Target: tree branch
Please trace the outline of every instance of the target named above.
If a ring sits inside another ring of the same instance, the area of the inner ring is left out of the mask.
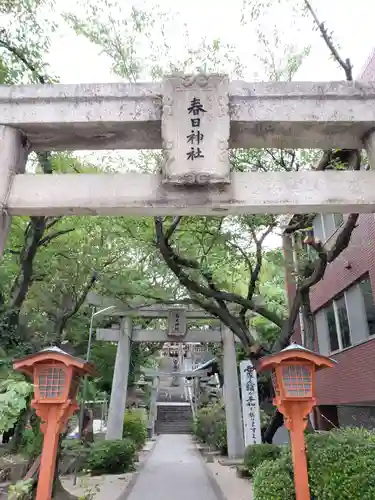
[[[323,39],[328,47],[333,57],[343,69],[345,73],[347,81],[353,81],[352,70],[352,66],[349,57],[344,61],[341,57],[333,42],[332,38],[329,34],[323,22],[320,22],[309,0],[304,0],[305,5],[308,10],[311,14],[317,27],[319,30]]]
[[[252,225],[248,223],[248,226],[252,236],[252,238],[256,246],[256,264],[254,268],[250,267],[249,269],[250,273],[249,284],[248,282],[247,300],[251,300],[253,297],[258,279],[261,271],[263,259],[262,246],[265,239],[270,233],[274,227],[274,224],[270,224],[259,240],[254,229]],[[239,314],[239,315],[241,321],[245,326],[246,322],[246,313],[249,309],[247,307],[243,306]]]
[[[22,62],[31,73],[35,76],[39,83],[44,84],[49,83],[48,79],[41,75],[34,64],[33,64],[23,55],[21,51],[12,45],[9,41],[0,38],[0,45],[7,50],[14,56]],[[6,38],[7,34],[5,29],[0,29],[0,36]]]
[[[75,228],[69,228],[71,229],[61,230],[56,232],[49,235],[48,235],[40,240],[38,244],[38,247],[46,246],[47,245],[54,239],[58,237],[69,233],[75,231]]]
[[[182,219],[182,216],[175,216],[173,220],[171,225],[168,229],[165,234],[165,238],[167,243],[177,228],[180,223]]]
[[[312,272],[297,286],[296,292],[291,309],[289,317],[282,331],[281,337],[275,343],[272,350],[276,351],[286,347],[293,332],[295,322],[302,303],[302,294],[306,294],[310,288],[319,282],[324,276],[328,264],[332,262],[346,249],[349,244],[352,233],[356,225],[359,215],[357,214],[350,214],[345,224],[338,234],[332,248],[327,252],[320,243],[313,239],[306,242],[318,252],[318,257],[315,261]],[[361,165],[361,155],[359,150],[341,149],[343,150],[325,150],[315,170],[324,170],[328,168],[334,168],[338,163],[340,168],[344,165],[355,170],[359,170]],[[344,70],[347,81],[352,81],[352,67],[349,59],[343,60],[334,45],[331,37],[328,33],[323,23],[320,22],[309,0],[304,0],[306,7],[311,14],[321,34],[333,57]],[[302,228],[307,219],[303,218],[295,224],[290,225],[285,231],[286,235]]]
[[[92,289],[96,282],[98,278],[97,272],[93,272],[90,278],[87,282],[82,289],[79,294],[76,295],[74,305],[68,310],[63,311],[63,314],[59,317],[58,322],[56,326],[56,343],[60,343],[63,332],[70,318],[74,316],[85,302],[88,292]]]
[[[165,239],[163,227],[163,221],[161,217],[155,217],[155,224],[157,244],[165,262],[178,279],[182,285],[186,287],[188,290],[201,295],[206,298],[218,301],[232,302],[246,307],[268,319],[279,326],[283,325],[280,317],[260,304],[256,304],[254,301],[246,299],[236,294],[231,293],[219,290],[214,286],[209,275],[201,270],[196,264],[193,268],[199,270],[209,283],[208,287],[201,285],[189,277],[187,273],[182,268],[181,259],[176,255],[168,243]]]

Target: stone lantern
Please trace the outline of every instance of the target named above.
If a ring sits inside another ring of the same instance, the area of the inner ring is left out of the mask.
[[[70,418],[78,408],[76,399],[80,378],[86,374],[93,375],[95,371],[93,366],[81,359],[76,358],[56,347],[52,347],[13,362],[14,370],[22,372],[33,378],[34,388],[34,398],[31,404],[42,421],[41,429],[44,434],[44,438],[37,489],[36,500],[50,500],[51,498],[57,451],[60,435]]]
[[[294,479],[296,494],[296,500],[310,500],[306,453],[305,448],[304,432],[307,422],[307,417],[316,404],[316,371],[320,369],[334,366],[335,360],[319,355],[296,344],[292,344],[278,353],[261,359],[257,367],[258,371],[272,370],[272,380],[275,394],[274,403],[284,416],[285,426],[291,431],[291,441],[294,472]]]

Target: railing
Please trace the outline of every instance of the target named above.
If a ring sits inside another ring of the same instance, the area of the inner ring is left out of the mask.
[[[186,389],[187,389],[188,399],[189,402],[191,407],[193,418],[195,418],[196,414],[196,410],[193,396],[191,387],[189,386],[187,386]]]

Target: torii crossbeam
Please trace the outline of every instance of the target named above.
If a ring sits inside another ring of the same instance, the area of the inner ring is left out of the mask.
[[[371,166],[375,167],[375,82],[276,82],[262,83],[230,82],[225,75],[177,75],[165,78],[162,84],[118,84],[0,86],[0,208],[0,255],[3,248],[11,215],[207,215],[251,213],[373,212],[375,203],[375,171],[343,172],[231,172],[228,150],[232,148],[366,148]],[[131,172],[120,174],[70,174],[36,175],[23,173],[28,152],[48,150],[115,149],[162,149],[164,157],[159,174],[146,174]]]

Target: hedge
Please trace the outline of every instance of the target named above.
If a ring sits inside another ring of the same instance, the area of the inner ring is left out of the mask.
[[[100,441],[93,443],[89,452],[86,463],[86,466],[92,474],[115,474],[122,473],[134,470],[134,465],[136,458],[136,445],[131,439],[124,439],[122,440],[116,440]]]
[[[147,437],[147,427],[145,421],[144,412],[140,410],[135,409],[125,411],[124,420],[123,437],[130,439],[134,442],[138,450],[142,448],[146,441]]]
[[[309,452],[309,478],[311,493],[319,500],[375,500],[375,441],[374,434],[364,430],[357,429],[329,433],[324,443],[311,435],[308,440]]]
[[[306,437],[308,454],[309,478],[311,497],[315,500],[370,500],[375,499],[375,433],[362,429],[344,429],[321,434],[312,434]],[[288,453],[282,453],[282,458],[275,460],[267,460],[257,467],[254,474],[254,500],[295,500],[290,450]]]
[[[225,410],[223,405],[219,403],[210,403],[205,407],[198,410],[194,422],[194,428],[193,426],[194,433],[199,440],[219,450],[223,455],[227,454],[227,438],[226,427]]]
[[[257,467],[265,461],[268,460],[275,460],[281,457],[282,450],[283,449],[279,446],[271,444],[256,444],[247,447],[245,451],[244,460],[244,468],[246,469],[246,473],[247,477],[252,477]]]
[[[267,460],[262,462],[257,468],[254,475],[253,487],[254,491],[254,500],[295,500],[293,477],[293,472],[291,464],[287,456],[274,460]]]

